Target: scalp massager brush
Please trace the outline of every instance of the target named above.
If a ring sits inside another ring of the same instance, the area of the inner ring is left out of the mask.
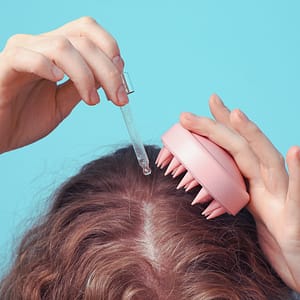
[[[167,167],[165,175],[171,174],[174,178],[185,172],[186,172],[176,189],[184,187],[187,192],[200,184],[201,188],[191,204],[211,202],[202,213],[207,219],[212,219],[227,212],[232,215],[236,215],[249,201],[249,196],[247,192],[244,180],[239,170],[232,157],[223,149],[205,137],[193,133],[183,128],[180,124],[176,124],[162,136],[163,146],[156,160],[156,165],[161,168]]]

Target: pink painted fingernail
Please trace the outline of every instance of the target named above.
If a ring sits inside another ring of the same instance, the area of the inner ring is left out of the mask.
[[[120,104],[124,105],[128,103],[128,96],[123,85],[121,85],[118,90],[117,93],[117,97]]]

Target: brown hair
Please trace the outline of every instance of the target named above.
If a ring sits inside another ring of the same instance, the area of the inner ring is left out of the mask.
[[[0,296],[1,300],[30,299],[144,299],[244,299],[287,299],[288,289],[276,275],[264,258],[257,242],[255,224],[250,214],[245,209],[235,217],[225,215],[209,221],[200,215],[204,206],[190,206],[191,201],[197,190],[188,193],[175,189],[178,181],[163,175],[163,171],[155,167],[153,163],[158,151],[154,146],[148,146],[147,151],[151,160],[152,176],[144,176],[141,169],[138,165],[131,147],[121,149],[112,154],[89,163],[79,173],[64,184],[54,197],[54,201],[47,215],[43,217],[39,224],[28,232],[23,239],[11,270],[3,280],[0,287]]]

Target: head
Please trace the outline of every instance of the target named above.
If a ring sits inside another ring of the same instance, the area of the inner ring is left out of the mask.
[[[235,217],[225,215],[208,221],[201,215],[202,205],[190,206],[191,201],[200,188],[187,192],[175,189],[180,179],[175,180],[170,176],[164,176],[163,171],[155,167],[154,162],[159,150],[149,145],[147,149],[153,174],[144,177],[131,147],[125,148],[87,164],[78,174],[67,181],[56,193],[48,213],[24,237],[11,270],[1,283],[0,292],[0,299],[144,299],[231,299],[286,299],[287,289],[273,271],[264,258],[257,242],[255,224],[250,214],[245,209]]]

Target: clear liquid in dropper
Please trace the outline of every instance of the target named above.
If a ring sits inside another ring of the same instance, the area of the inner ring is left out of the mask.
[[[143,174],[146,176],[150,175],[151,173],[152,172],[150,166],[149,168],[149,163],[148,163],[143,160],[138,160],[138,162],[141,167],[143,171]]]
[[[120,108],[128,131],[129,135],[131,139],[134,150],[138,161],[138,163],[143,170],[143,174],[146,176],[151,174],[151,169],[149,166],[149,160],[143,144],[137,131],[134,125],[134,124],[129,104],[126,105]],[[122,80],[126,90],[127,94],[134,92],[131,82],[127,73],[124,72],[122,76]]]

